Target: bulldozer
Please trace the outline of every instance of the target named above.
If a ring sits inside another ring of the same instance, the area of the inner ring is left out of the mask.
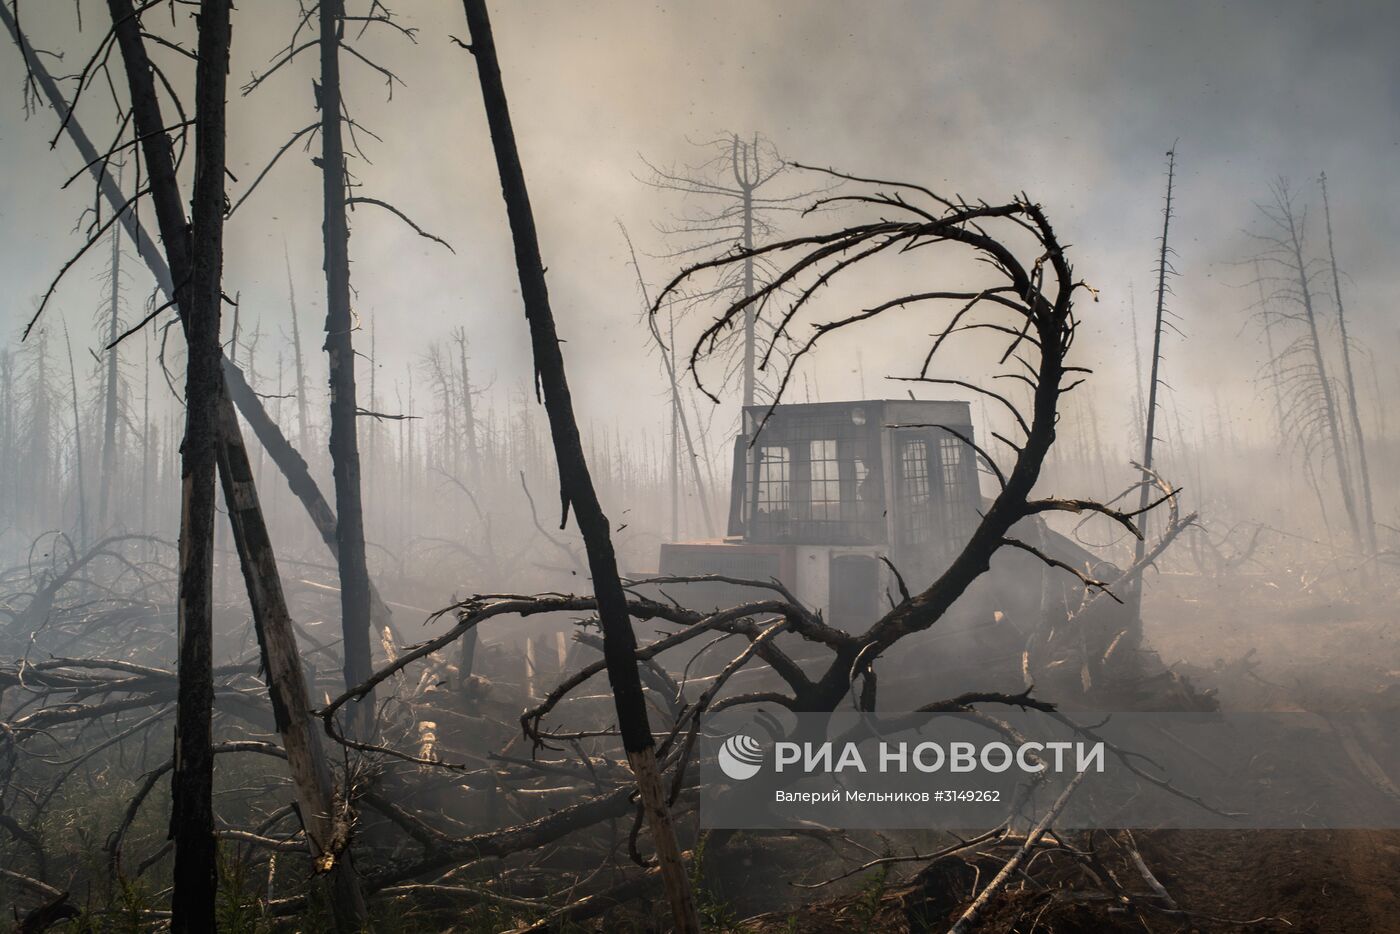
[[[727,534],[719,539],[662,543],[657,574],[664,579],[707,577],[728,578],[667,585],[666,596],[699,610],[726,608],[773,595],[742,581],[775,581],[832,625],[858,633],[879,618],[906,591],[918,594],[947,569],[975,530],[989,501],[982,494],[971,406],[966,401],[898,399],[746,406],[734,443]],[[1124,606],[1110,599],[1091,601],[1081,580],[1021,549],[1001,548],[987,572],[975,581],[937,626],[902,641],[882,683],[882,695],[917,700],[933,680],[946,692],[988,688],[1013,690],[1038,682],[1063,699],[1094,700],[1142,709],[1210,709],[1214,700],[1199,695],[1149,651],[1114,652],[1127,625]],[[1012,533],[1044,554],[1102,580],[1116,580],[1119,570],[1036,517],[1021,520]],[[785,637],[797,657],[804,654],[795,637]]]
[[[659,569],[662,576],[716,575],[742,579],[780,581],[799,600],[837,626],[856,626],[879,617],[885,594],[898,593],[897,573],[912,592],[923,588],[948,566],[976,527],[982,503],[969,403],[956,401],[876,400],[745,406],[741,432],[734,440],[727,534],[723,539],[667,543],[661,545]],[[743,585],[708,582],[691,587],[692,605],[721,606],[755,598]]]

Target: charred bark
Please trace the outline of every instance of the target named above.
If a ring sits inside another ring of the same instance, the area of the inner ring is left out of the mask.
[[[530,327],[537,385],[542,391],[560,476],[563,520],[571,507],[584,540],[598,604],[598,613],[604,637],[604,654],[624,749],[636,779],[677,930],[685,934],[700,931],[689,882],[661,784],[653,740],[635,655],[636,641],[613,550],[608,519],[597,498],[581,442],[551,306],[528,191],[515,139],[485,0],[464,0],[464,7],[510,227],[526,316]]]
[[[120,230],[114,229],[112,233],[112,247],[110,269],[109,311],[105,375],[103,424],[103,440],[98,507],[98,526],[105,531],[109,513],[109,503],[115,476],[117,472],[116,429],[118,420],[119,358],[115,344],[120,334],[120,263],[121,257]],[[116,184],[120,189],[122,176],[119,172]]]
[[[86,490],[78,387],[76,377],[76,371],[69,334],[65,324],[64,333],[70,371],[71,395],[75,447],[76,493],[79,529],[78,536],[79,549],[86,547],[88,536],[88,520],[86,502]]]
[[[1344,384],[1352,432],[1356,445],[1364,523],[1363,536],[1369,554],[1377,554],[1377,544],[1373,497],[1364,430],[1361,422],[1351,356],[1351,349],[1336,257],[1325,172],[1319,178],[1322,193],[1330,269],[1333,282],[1343,367]]]
[[[187,343],[186,420],[182,452],[182,500],[180,540],[178,674],[175,766],[172,779],[171,836],[175,843],[171,931],[200,932],[214,930],[217,886],[217,859],[212,802],[213,768],[212,738],[213,678],[213,539],[216,514],[214,485],[219,441],[218,413],[222,389],[219,330],[221,303],[226,156],[225,95],[231,37],[229,0],[210,0],[200,7],[195,119],[195,165],[191,219],[188,236],[190,269],[187,301],[181,303]]]
[[[343,151],[339,52],[344,13],[342,0],[322,0],[319,10],[320,44],[320,80],[318,99],[321,113],[324,263],[327,291],[326,341],[324,346],[329,358],[330,404],[329,448],[335,489],[337,558],[340,581],[345,684],[349,687],[363,682],[373,671],[370,643],[370,593],[365,546],[358,443],[353,320],[351,311],[346,204],[345,156]],[[368,734],[374,700],[371,694],[352,713],[361,737]]]
[[[357,934],[363,927],[368,912],[350,856],[348,819],[337,802],[331,771],[313,721],[301,658],[274,554],[234,411],[225,405],[220,411],[222,438],[219,467],[231,525],[251,603],[276,726],[282,738],[310,853],[318,872],[330,874],[330,905],[339,934]]]

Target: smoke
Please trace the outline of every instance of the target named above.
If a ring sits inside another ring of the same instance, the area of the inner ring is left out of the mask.
[[[790,158],[997,201],[1024,190],[1046,207],[1099,301],[1082,300],[1079,363],[1099,371],[1088,386],[1115,469],[1132,457],[1133,356],[1126,307],[1133,286],[1145,340],[1166,148],[1179,140],[1178,278],[1170,301],[1186,336],[1167,339],[1165,372],[1187,434],[1214,431],[1224,411],[1253,442],[1270,444],[1269,402],[1257,380],[1264,355],[1245,325],[1253,244],[1244,232],[1270,179],[1285,174],[1311,199],[1317,172],[1327,170],[1354,333],[1379,355],[1398,338],[1385,301],[1398,286],[1388,251],[1400,232],[1393,174],[1400,133],[1400,77],[1392,61],[1400,12],[1385,2],[1283,6],[1269,2],[1136,4],[1093,2],[873,5],[856,10],[843,3],[504,4],[495,12],[501,55],[582,420],[630,434],[665,417],[664,378],[636,317],[639,301],[617,218],[653,256],[667,250],[653,226],[676,205],[639,182],[640,154],[661,165],[699,159],[692,143],[729,130],[764,133]],[[365,156],[350,165],[363,194],[390,202],[457,249],[451,254],[372,206],[353,212],[351,249],[357,314],[376,326],[379,393],[401,397],[427,343],[465,326],[482,379],[500,398],[528,387],[528,350],[503,212],[468,53],[448,39],[466,31],[454,4],[401,4],[395,13],[418,32],[416,45],[390,29],[370,29],[357,47],[402,78],[389,99],[383,74],[347,57],[347,97]],[[0,65],[6,97],[0,153],[9,169],[0,180],[0,269],[12,296],[5,327],[11,335],[80,237],[70,226],[91,200],[83,180],[59,189],[80,162],[65,141],[46,148],[57,124],[50,112],[21,120],[19,56],[7,53]],[[289,329],[281,251],[288,243],[309,348],[315,349],[321,305],[319,175],[297,143],[231,222],[227,282],[241,294],[243,324],[276,338]],[[313,54],[304,54],[250,95],[232,100],[230,162],[238,197],[291,134],[313,121]],[[247,0],[235,20],[234,84],[265,68],[289,40],[296,16],[284,2]],[[89,2],[79,34],[72,5],[27,3],[20,10],[37,46],[65,53],[61,71],[76,72],[103,32],[103,11]],[[909,346],[931,329],[912,314],[898,328],[870,331],[860,347],[867,394],[890,395],[879,376],[910,372]],[[825,400],[857,396],[861,378],[847,356],[815,358],[811,383]],[[111,124],[104,79],[86,90],[82,116],[102,139]],[[61,289],[59,308],[90,307],[91,282],[78,274]],[[643,256],[644,271],[653,283],[670,278],[676,264]],[[853,303],[883,284],[856,278],[840,296]],[[324,360],[311,356],[313,385],[324,386]],[[182,76],[190,65],[171,53],[170,73]],[[1381,393],[1397,392],[1392,373],[1380,374]]]

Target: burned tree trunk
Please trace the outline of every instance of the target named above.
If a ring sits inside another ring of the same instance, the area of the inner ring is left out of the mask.
[[[248,590],[277,730],[282,737],[308,847],[317,871],[330,874],[330,905],[339,934],[358,934],[369,914],[350,858],[348,820],[336,799],[333,778],[318,734],[313,728],[313,715],[294,629],[248,459],[232,407],[224,406],[219,410],[223,435],[219,464],[229,518]]]
[[[1352,431],[1356,443],[1361,496],[1364,513],[1364,541],[1370,555],[1377,552],[1376,526],[1371,481],[1364,432],[1360,417],[1351,357],[1351,350],[1336,258],[1325,172],[1319,178],[1323,200],[1330,269],[1334,287],[1337,317],[1343,365],[1344,382]]]
[[[753,299],[755,284],[753,246],[754,221],[753,210],[754,184],[747,171],[741,173],[738,152],[741,145],[736,133],[733,140],[734,151],[733,170],[741,192],[742,218],[742,231],[741,248],[745,253],[743,264],[743,297],[747,300]],[[753,301],[746,301],[744,315],[743,388],[743,406],[755,405],[755,362],[757,310]],[[757,176],[757,146],[752,149],[755,162],[753,175]],[[748,159],[743,159],[744,169],[748,170]]]
[[[542,390],[560,476],[563,519],[572,507],[584,541],[598,603],[598,613],[604,636],[604,655],[625,752],[636,779],[677,930],[685,934],[699,934],[699,924],[687,874],[663,791],[636,658],[636,641],[613,550],[608,520],[597,498],[581,442],[548,293],[529,196],[509,114],[485,0],[463,0],[494,151],[513,238],[522,297],[531,334],[537,381]]]
[[[319,104],[321,112],[324,266],[327,286],[326,349],[329,358],[330,422],[329,448],[335,486],[337,559],[340,581],[345,684],[350,687],[365,681],[373,671],[370,643],[369,581],[365,546],[358,443],[353,324],[350,301],[345,162],[343,147],[339,61],[340,36],[344,16],[342,0],[322,0],[319,10],[320,42],[320,69]],[[367,734],[374,697],[369,694],[353,713],[360,736]]]
[[[65,324],[64,333],[70,371],[71,391],[71,404],[73,417],[75,446],[76,492],[78,519],[78,541],[80,550],[86,547],[88,536],[88,521],[86,503],[86,490],[78,387],[70,337]]]
[[[115,345],[120,333],[120,318],[119,311],[120,289],[121,230],[113,228],[111,249],[109,309],[105,377],[103,424],[103,441],[98,506],[98,525],[105,529],[108,518],[110,500],[114,478],[117,472],[116,429],[118,420],[119,358]],[[119,171],[116,183],[120,189],[122,176]]]
[[[1308,341],[1317,383],[1316,391],[1320,394],[1324,429],[1332,451],[1340,491],[1353,543],[1358,551],[1362,550],[1361,530],[1334,390],[1327,371],[1313,295],[1311,275],[1308,262],[1304,255],[1304,233],[1301,221],[1296,217],[1286,188],[1281,182],[1276,191],[1279,224],[1283,231],[1282,243],[1288,272],[1296,278],[1296,300],[1301,307],[1308,330]]]
[[[288,279],[288,298],[292,329],[293,350],[295,363],[296,397],[298,418],[299,442],[303,451],[310,451],[310,433],[304,362],[301,340],[298,314],[295,301],[294,285],[289,257],[286,253],[284,245],[284,258],[286,262]]]
[[[675,362],[675,338],[674,315],[672,315],[669,339],[664,340],[655,316],[650,313],[651,301],[631,239],[624,227],[623,234],[628,245],[631,262],[636,273],[646,312],[650,333],[659,350],[667,377],[671,404],[671,461],[672,539],[678,538],[679,487],[682,473],[679,467],[679,438],[683,434],[692,470],[705,532],[708,537],[714,537],[714,527],[705,482],[700,470],[701,453],[697,451],[689,421],[685,414]],[[744,269],[749,270],[751,265],[747,262]]]
[[[1173,202],[1175,153],[1174,148],[1168,151],[1167,185],[1159,252],[1158,277],[1152,352],[1145,417],[1142,467],[1143,471],[1138,508],[1140,513],[1146,511],[1153,489],[1150,478],[1153,467],[1158,392],[1161,384],[1160,373],[1162,339],[1165,325],[1167,277],[1170,269],[1170,249],[1168,240]],[[1132,585],[1127,647],[1134,648],[1142,641],[1142,578],[1138,578]],[[1138,537],[1135,543],[1134,564],[1141,562],[1145,553],[1146,544],[1145,537]]]
[[[228,392],[261,445],[282,473],[292,493],[297,496],[333,557],[338,555],[337,517],[322,493],[305,460],[269,415],[247,382],[241,370],[225,357],[224,372]],[[371,580],[369,588],[370,617],[376,626],[393,628],[392,613]]]
[[[229,0],[210,0],[200,6],[195,117],[195,164],[191,220],[188,237],[190,268],[186,303],[182,302],[187,346],[186,424],[182,450],[182,502],[180,539],[178,672],[176,746],[172,784],[171,835],[175,843],[171,929],[176,932],[202,932],[214,929],[217,882],[217,857],[212,804],[213,762],[211,721],[213,705],[213,542],[216,513],[214,484],[219,442],[218,412],[222,390],[219,335],[225,195],[225,92],[231,36]]]

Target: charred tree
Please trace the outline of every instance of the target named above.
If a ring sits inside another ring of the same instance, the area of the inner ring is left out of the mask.
[[[467,336],[464,328],[458,328],[453,335],[453,340],[457,344],[460,372],[463,438],[465,447],[468,475],[475,482],[480,480],[480,467],[479,463],[480,451],[477,435],[477,417],[475,409],[474,394],[468,365]]]
[[[294,283],[290,261],[284,245],[284,257],[287,269],[288,287],[288,302],[292,328],[292,338],[295,369],[295,388],[300,446],[303,451],[311,452],[309,408],[308,404],[304,361],[298,315],[295,298]]]
[[[1166,319],[1167,278],[1171,272],[1169,234],[1172,215],[1174,190],[1175,147],[1167,152],[1167,181],[1158,259],[1156,301],[1153,332],[1153,344],[1147,393],[1142,461],[1143,474],[1138,505],[1139,512],[1145,512],[1152,494],[1153,486],[1149,479],[1153,470],[1156,423],[1156,417],[1159,405],[1158,395],[1162,384],[1160,371],[1162,352],[1162,338],[1169,323]],[[1142,577],[1133,582],[1129,596],[1131,611],[1127,647],[1134,647],[1142,641]],[[1134,564],[1141,562],[1145,553],[1146,539],[1140,536],[1135,542]]]
[[[1305,460],[1315,456],[1332,461],[1353,547],[1358,553],[1365,550],[1335,389],[1327,366],[1320,317],[1315,301],[1315,281],[1321,273],[1318,263],[1307,256],[1306,235],[1306,214],[1297,211],[1292,193],[1285,179],[1272,185],[1272,204],[1257,206],[1268,225],[1265,232],[1253,235],[1264,247],[1258,258],[1271,288],[1267,296],[1273,308],[1267,313],[1275,320],[1295,327],[1301,332],[1278,352],[1279,369],[1289,403],[1285,408],[1294,441],[1302,447]]]
[[[1355,442],[1364,520],[1364,542],[1370,554],[1375,554],[1377,550],[1376,527],[1372,489],[1364,430],[1361,421],[1351,355],[1351,349],[1334,243],[1326,176],[1321,172],[1319,179],[1323,201],[1330,271],[1333,283],[1345,389],[1352,434]]]
[[[330,906],[339,934],[356,934],[363,929],[368,912],[350,854],[350,816],[347,802],[337,799],[330,767],[318,734],[313,728],[313,714],[300,653],[250,465],[231,406],[220,408],[224,443],[220,448],[220,472],[230,523],[252,606],[262,609],[254,617],[276,728],[282,738],[302,823],[316,871],[329,875]]]
[[[753,251],[757,241],[777,234],[773,214],[797,211],[796,204],[813,198],[813,191],[772,195],[768,193],[790,167],[770,142],[757,133],[746,139],[734,132],[705,145],[713,154],[700,166],[687,170],[663,169],[644,161],[651,174],[645,182],[655,189],[680,193],[716,205],[681,218],[662,232],[674,239],[689,241],[667,258],[678,258],[723,248],[733,248],[744,259],[713,287],[688,298],[699,303],[720,296],[736,296],[746,309],[732,332],[725,335],[725,354],[732,353],[743,405],[753,405],[764,392],[758,376],[779,348],[762,333],[764,303],[752,301],[755,291],[777,274],[762,253]],[[756,348],[767,343],[767,350],[760,355]],[[731,346],[731,336],[738,346]]]
[[[543,394],[559,471],[563,520],[571,508],[583,536],[604,636],[604,655],[625,753],[634,773],[676,928],[682,934],[698,934],[700,927],[688,877],[663,790],[636,655],[637,644],[612,545],[609,522],[597,498],[577,426],[559,340],[550,303],[532,209],[512,126],[485,0],[463,0],[494,152],[513,239],[523,301],[531,335],[537,385]]]
[[[78,386],[70,336],[65,324],[64,330],[65,342],[70,370],[71,398],[75,452],[75,483],[78,524],[78,545],[80,550],[86,547],[88,539],[88,519],[86,501],[86,488],[82,439],[82,429]]]
[[[121,330],[120,303],[121,248],[119,227],[112,230],[108,325],[107,329],[103,418],[103,439],[98,506],[98,525],[105,529],[108,521],[109,503],[118,466],[116,432],[119,414],[119,353],[116,346]],[[117,187],[121,188],[122,174],[119,170],[116,181]]]
[[[446,242],[417,226],[397,207],[375,198],[351,195],[346,161],[345,128],[353,125],[345,112],[341,89],[340,50],[344,47],[357,59],[386,77],[391,89],[397,77],[345,43],[346,19],[358,22],[362,30],[372,25],[389,25],[412,41],[416,30],[399,26],[381,4],[375,3],[368,15],[347,18],[343,0],[330,0],[301,16],[296,33],[316,22],[317,39],[300,43],[294,39],[270,67],[243,86],[246,95],[302,52],[317,48],[320,62],[319,82],[312,82],[319,121],[297,132],[276,154],[257,180],[264,178],[284,152],[301,136],[319,129],[322,143],[321,155],[313,161],[321,171],[323,202],[323,267],[327,291],[326,337],[324,347],[329,359],[330,423],[328,443],[335,489],[336,511],[319,508],[311,510],[318,526],[327,514],[336,518],[327,542],[335,555],[341,583],[342,626],[347,684],[359,683],[372,668],[369,631],[372,621],[392,627],[369,577],[365,552],[364,517],[357,418],[366,412],[358,406],[353,335],[356,325],[352,310],[349,270],[347,209],[354,205],[375,205],[395,215],[419,235],[451,248]],[[367,704],[353,715],[368,730],[372,704]],[[256,180],[240,200],[240,205],[257,185]]]
[[[212,801],[213,763],[211,719],[213,708],[213,582],[216,475],[220,431],[218,415],[222,389],[219,328],[221,307],[226,158],[225,93],[231,35],[229,0],[209,0],[200,7],[195,107],[195,164],[191,218],[188,230],[189,274],[186,302],[182,302],[187,348],[184,438],[182,444],[182,502],[180,535],[178,685],[175,766],[172,779],[171,836],[175,843],[171,929],[175,932],[206,932],[214,929],[217,886],[217,858]]]
[[[1274,416],[1281,443],[1287,428],[1287,424],[1284,412],[1284,398],[1274,335],[1275,324],[1270,313],[1269,303],[1265,290],[1264,277],[1257,258],[1253,264],[1256,288],[1258,292],[1258,313],[1261,319],[1267,357],[1266,372],[1274,405]]]
[[[340,582],[345,685],[361,684],[373,671],[370,630],[370,591],[366,556],[357,425],[358,415],[349,273],[346,169],[342,133],[343,128],[339,54],[344,24],[343,0],[322,0],[319,7],[320,80],[316,100],[320,110],[322,151],[319,162],[323,187],[323,237],[327,303],[325,350],[329,361],[330,411],[329,450],[335,489],[337,558]],[[369,731],[374,699],[370,696],[353,712],[362,736]]]
[[[650,334],[660,352],[668,383],[671,419],[670,437],[672,538],[679,538],[679,494],[681,478],[679,439],[683,435],[691,467],[702,519],[707,537],[714,537],[714,525],[704,478],[700,471],[702,455],[697,451],[689,420],[685,411],[676,365],[675,350],[675,310],[671,309],[669,336],[663,338],[656,315],[651,314],[651,301],[630,236],[624,228],[622,232],[628,245],[631,262],[636,272]]]

